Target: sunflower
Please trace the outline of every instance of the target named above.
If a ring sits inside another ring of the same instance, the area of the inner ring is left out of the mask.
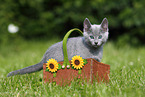
[[[84,58],[83,60],[82,57],[76,55],[76,56],[73,57],[71,61],[72,66],[76,69],[81,69],[84,65],[84,61],[83,63]]]
[[[58,70],[58,66],[59,66],[57,61],[56,60],[51,58],[51,60],[50,58],[48,62],[47,60],[46,66],[49,70],[51,72],[56,72]]]

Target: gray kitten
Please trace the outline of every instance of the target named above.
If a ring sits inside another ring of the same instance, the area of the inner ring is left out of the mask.
[[[100,25],[92,25],[88,19],[86,18],[84,21],[84,30],[83,37],[79,37],[69,38],[67,42],[67,45],[68,57],[70,61],[72,57],[76,55],[80,55],[83,59],[89,58],[93,58],[98,61],[100,62],[102,58],[103,52],[103,46],[106,41],[107,41],[108,37],[108,22],[106,18],[105,17]],[[43,68],[43,63],[47,62],[49,59],[53,58],[57,60],[59,62],[64,60],[63,58],[63,54],[62,41],[55,44],[48,48],[48,49],[44,55],[42,61],[39,63],[22,69],[10,72],[7,76],[7,77],[19,74],[23,74],[30,73],[42,70]]]

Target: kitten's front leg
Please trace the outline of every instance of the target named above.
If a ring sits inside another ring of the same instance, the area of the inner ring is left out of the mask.
[[[100,58],[97,56],[93,56],[92,58],[99,62],[101,62],[101,58]]]

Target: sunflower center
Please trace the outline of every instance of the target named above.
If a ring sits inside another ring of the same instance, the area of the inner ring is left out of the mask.
[[[80,63],[80,61],[79,60],[75,60],[75,65],[79,65]]]
[[[52,70],[54,67],[55,66],[51,63],[49,66]]]

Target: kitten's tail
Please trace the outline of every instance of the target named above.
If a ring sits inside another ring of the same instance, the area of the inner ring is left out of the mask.
[[[9,73],[8,73],[7,77],[8,77],[20,74],[20,75],[28,73],[31,73],[42,70],[43,68],[43,62],[42,61],[39,63],[34,65],[21,69],[14,71],[13,71]]]

